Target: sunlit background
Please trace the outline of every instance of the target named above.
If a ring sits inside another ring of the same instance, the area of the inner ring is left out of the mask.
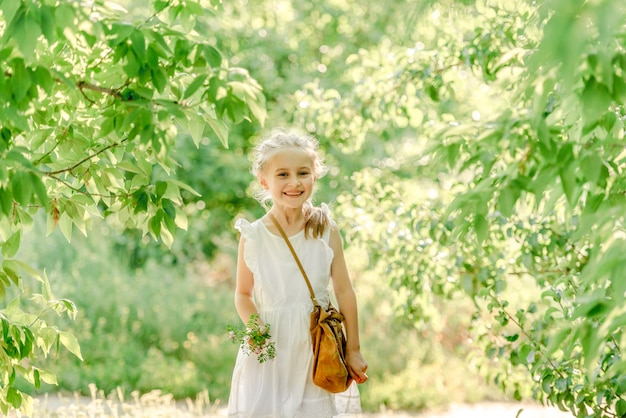
[[[18,257],[47,272],[54,294],[74,301],[79,310],[75,320],[54,319],[79,339],[84,362],[62,351],[47,358],[45,366],[57,375],[58,386],[45,385],[36,393],[25,383],[22,390],[35,394],[60,391],[88,394],[93,385],[104,393],[160,390],[179,399],[203,394],[212,405],[226,404],[237,347],[227,339],[226,326],[238,322],[233,302],[237,235],[233,227],[235,218],[256,219],[264,211],[251,196],[255,180],[249,172],[248,150],[263,129],[290,125],[315,135],[321,142],[330,174],[320,180],[315,201],[328,203],[344,235],[349,266],[359,302],[362,350],[369,363],[369,381],[360,387],[364,411],[432,409],[454,403],[527,400],[534,396],[528,367],[538,355],[517,330],[545,311],[547,304],[536,303],[543,289],[532,277],[547,272],[551,263],[581,265],[553,242],[551,232],[570,223],[562,194],[554,198],[552,212],[520,191],[537,190],[513,175],[530,153],[520,139],[528,137],[532,118],[534,91],[521,99],[524,83],[533,88],[525,59],[541,39],[539,7],[532,2],[496,0],[475,1],[329,0],[310,1],[254,0],[208,1],[195,11],[183,0],[172,1],[180,5],[179,16],[157,15],[164,20],[176,18],[176,30],[191,32],[218,48],[231,66],[245,69],[262,86],[268,113],[264,128],[255,120],[244,120],[234,107],[228,117],[240,123],[233,127],[226,148],[213,134],[205,137],[198,148],[188,134],[177,138],[176,156],[182,165],[176,176],[202,195],[182,191],[188,229],[177,231],[172,249],[135,230],[122,232],[106,219],[97,222],[87,237],[75,230],[69,243],[58,228],[46,236],[47,222],[39,218],[25,237]],[[149,25],[155,14],[145,1],[117,0],[111,9],[124,12],[131,23]],[[499,186],[497,210],[487,204]],[[480,181],[496,172],[488,186]],[[500,348],[515,343],[512,353]]]

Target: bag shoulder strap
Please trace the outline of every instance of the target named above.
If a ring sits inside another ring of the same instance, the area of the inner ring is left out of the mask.
[[[276,227],[289,248],[303,276],[305,280],[310,293],[310,296],[314,306],[320,306],[315,297],[313,289],[306,273],[294,249],[284,231],[275,217],[270,213],[269,216],[272,221]]]

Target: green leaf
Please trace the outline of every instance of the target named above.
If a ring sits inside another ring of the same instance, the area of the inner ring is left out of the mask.
[[[75,336],[67,332],[63,331],[59,331],[59,339],[62,345],[78,358],[83,361],[83,359],[78,341]]]
[[[47,208],[49,201],[47,190],[41,179],[42,178],[33,172],[29,173],[31,183],[34,189],[37,198],[44,208]]]
[[[38,84],[46,93],[50,94],[55,83],[55,81],[52,76],[50,70],[39,65],[33,72],[32,77],[33,82]],[[42,143],[45,137],[40,140]]]
[[[190,83],[186,89],[184,94],[183,99],[186,99],[192,96],[203,84],[206,80],[208,76],[208,75],[204,74],[198,76]]]
[[[20,59],[15,61],[15,64],[13,68],[13,73],[11,79],[12,91],[14,99],[18,102],[25,98],[31,86],[32,82],[29,69],[24,64],[23,60]]]
[[[476,214],[474,221],[474,228],[476,232],[477,238],[479,243],[483,243],[488,236],[489,232],[489,223],[485,216],[481,214]]]
[[[454,143],[444,148],[447,152],[446,151],[446,156],[449,168],[453,169],[457,164],[459,160],[460,144],[456,143]]]
[[[170,1],[171,0],[156,0],[153,4],[153,6],[155,10],[156,13],[158,13],[162,11],[169,5]]]
[[[18,149],[14,148],[9,151],[6,155],[6,161],[12,161],[17,163],[23,167],[27,168],[32,169],[34,168],[30,160],[26,158],[22,152],[25,152],[26,150],[22,148]]]
[[[572,330],[569,327],[565,326],[548,338],[547,353],[545,354],[550,355],[558,350],[563,348],[562,345],[563,343],[571,333]]]
[[[68,242],[71,242],[72,231],[73,229],[73,224],[72,220],[68,214],[64,212],[60,216],[58,224],[61,230],[61,231]]]
[[[203,45],[203,52],[206,59],[209,64],[212,68],[220,68],[222,64],[223,59],[221,53],[214,47],[210,45]]]
[[[596,154],[588,154],[581,160],[581,169],[585,178],[587,179],[587,181],[594,185],[598,183],[600,176],[603,164],[602,159]]]
[[[150,70],[151,75],[152,79],[152,83],[159,93],[163,93],[167,85],[168,81],[167,75],[165,71],[162,67],[158,67]]]
[[[22,401],[22,394],[18,390],[11,386],[9,386],[7,390],[6,399],[6,400],[13,408],[18,409],[21,407]]]
[[[172,220],[175,220],[177,215],[176,208],[170,199],[163,199],[162,201],[162,205],[163,209],[167,215],[167,219],[168,218]]]
[[[44,370],[39,370],[39,373],[41,380],[48,384],[54,385],[58,385],[57,379],[55,375],[51,373]]]
[[[156,199],[159,200],[162,198],[165,193],[167,189],[167,182],[163,181],[157,181],[155,189],[156,189]]]
[[[5,188],[0,187],[0,212],[6,216],[9,217],[13,208],[13,196],[11,190],[3,189]]]
[[[176,214],[174,218],[177,227],[183,230],[187,231],[188,229],[188,219],[184,211],[176,209]]]
[[[182,27],[184,32],[187,33],[193,30],[195,26],[196,20],[195,16],[192,12],[188,7],[185,7],[180,10],[179,19],[179,23]],[[193,4],[192,2],[188,2],[187,5]]]
[[[4,21],[8,24],[10,24],[14,18],[18,9],[24,4],[19,1],[10,1],[7,0],[0,2],[0,10],[2,10]]]
[[[161,228],[162,214],[159,210],[149,221],[149,229],[154,238],[157,239],[161,233]]]
[[[217,136],[224,147],[228,149],[228,128],[222,120],[216,119],[210,117],[206,117],[205,120],[206,122]]]
[[[613,79],[613,100],[617,102],[626,102],[626,80],[622,77],[615,75]]]
[[[125,171],[138,174],[143,174],[139,167],[132,162],[127,160],[126,160],[118,163],[117,163],[116,167]]]
[[[162,211],[164,212],[162,216],[163,223],[165,224],[166,230],[166,231],[170,232],[173,235],[175,232],[176,228],[176,224],[173,218],[167,213],[163,210]],[[161,229],[161,234],[163,237],[163,233],[165,230]]]
[[[587,125],[588,124],[598,120],[602,114],[606,112],[611,104],[612,98],[607,87],[603,84],[599,83],[593,76],[585,83],[585,87],[582,93],[582,101],[584,113],[583,114],[583,119]]]
[[[247,108],[244,100],[238,98],[231,95],[225,105],[225,109],[230,120],[237,124],[245,120],[248,121],[250,120],[247,113]]]
[[[574,208],[578,199],[581,191],[577,184],[575,167],[575,163],[567,163],[565,166],[561,167],[560,173],[559,173],[564,193],[567,199],[570,208]]]
[[[129,50],[126,55],[126,63],[123,68],[129,78],[133,78],[137,77],[141,68],[141,64],[133,50]],[[133,100],[132,96],[124,99],[127,100]]]
[[[46,301],[50,301],[54,298],[47,275],[46,276],[45,271],[42,279],[41,282],[42,295]]]
[[[178,180],[173,179],[169,179],[168,182],[170,185],[175,186],[188,192],[197,197],[201,197],[203,195],[197,191],[190,186]]]
[[[19,269],[17,264],[15,260],[9,260],[5,259],[2,263],[2,268],[4,271],[13,282],[16,286],[20,287],[20,282]]]
[[[590,376],[594,371],[593,364],[597,359],[600,346],[603,341],[601,338],[598,338],[598,329],[588,322],[584,322],[579,328],[579,336],[583,351],[584,364],[587,370],[587,375]]]
[[[160,237],[164,245],[170,250],[174,240],[172,233],[167,229],[163,229],[161,232]]]
[[[78,308],[74,302],[68,299],[60,299],[59,302],[61,302],[67,312],[73,314],[77,313]]]
[[[56,41],[54,7],[43,5],[40,10],[41,22],[41,29],[42,33],[47,40],[49,44],[51,44]]]
[[[139,61],[141,62],[145,61],[146,49],[145,37],[142,31],[137,29],[131,32],[130,38],[131,42],[131,47]]]
[[[12,178],[11,183],[12,194],[14,198],[20,205],[25,206],[29,205],[31,202],[33,194],[33,184],[29,173],[22,171],[17,171]]]
[[[552,391],[552,384],[554,379],[552,375],[548,373],[542,380],[541,385],[542,389],[545,393],[549,395]]]
[[[37,47],[38,38],[41,34],[41,29],[37,22],[30,13],[18,13],[16,20],[12,25],[12,36],[23,55],[29,61],[33,58]]]
[[[134,193],[134,197],[136,202],[134,210],[134,214],[146,212],[149,200],[149,195],[142,189],[141,189]]]
[[[135,31],[135,27],[128,23],[124,22],[114,22],[111,26],[111,34],[113,35],[112,40],[114,44],[120,44],[126,40]]]
[[[43,280],[42,278],[36,270],[29,265],[22,261],[17,259],[11,261],[14,262],[16,266],[20,268],[27,273],[33,278],[40,282]]]
[[[262,99],[263,103],[258,102],[255,98],[249,98],[246,102],[250,110],[261,126],[264,126],[267,117],[267,113],[266,109],[264,105],[264,99]],[[262,94],[260,97],[263,98]]]
[[[77,12],[72,2],[57,2],[55,6],[54,5],[57,30],[69,30],[70,33],[76,30],[75,23],[76,16]],[[75,36],[66,36],[66,40],[74,43]]]
[[[0,140],[5,143],[5,147],[8,144],[11,139],[12,135],[11,130],[5,126],[3,126],[0,130]]]
[[[498,198],[496,206],[498,210],[504,217],[508,218],[512,215],[515,204],[521,193],[519,189],[512,184],[509,184],[502,189],[501,188]]]
[[[20,246],[21,238],[21,229],[13,233],[2,245],[2,253],[5,258],[10,258],[14,257],[18,250]]]
[[[559,391],[562,392],[566,390],[568,385],[568,379],[563,377],[559,377],[561,378],[557,378],[554,383],[554,387]]]
[[[610,324],[607,328],[607,332],[612,333],[616,330],[622,329],[622,328],[626,327],[626,313],[623,313],[617,316],[618,317],[613,318]]]
[[[626,416],[626,400],[622,399],[619,399],[616,403],[615,408],[617,414],[620,418]]]
[[[194,114],[189,116],[188,121],[188,129],[195,145],[198,147],[202,141],[205,125],[204,120],[198,116]]]

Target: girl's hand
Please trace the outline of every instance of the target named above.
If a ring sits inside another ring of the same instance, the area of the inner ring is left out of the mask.
[[[368,378],[366,373],[368,366],[367,362],[362,355],[360,351],[350,351],[346,353],[346,363],[350,374],[353,379],[359,384],[364,383]]]

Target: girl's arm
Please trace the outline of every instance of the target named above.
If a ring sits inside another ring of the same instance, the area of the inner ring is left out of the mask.
[[[237,262],[236,285],[234,300],[237,311],[241,319],[245,323],[247,323],[252,315],[257,314],[257,310],[253,298],[254,279],[253,274],[244,261],[244,238],[242,237],[239,242]]]
[[[345,260],[341,236],[337,227],[333,224],[331,227],[330,240],[330,246],[335,254],[331,266],[331,275],[333,283],[333,287],[339,308],[345,319],[344,323],[346,331],[346,360],[350,373],[357,383],[362,383],[367,380],[367,376],[366,372],[368,364],[360,352],[360,344],[358,322],[358,311],[355,293],[351,282]]]

